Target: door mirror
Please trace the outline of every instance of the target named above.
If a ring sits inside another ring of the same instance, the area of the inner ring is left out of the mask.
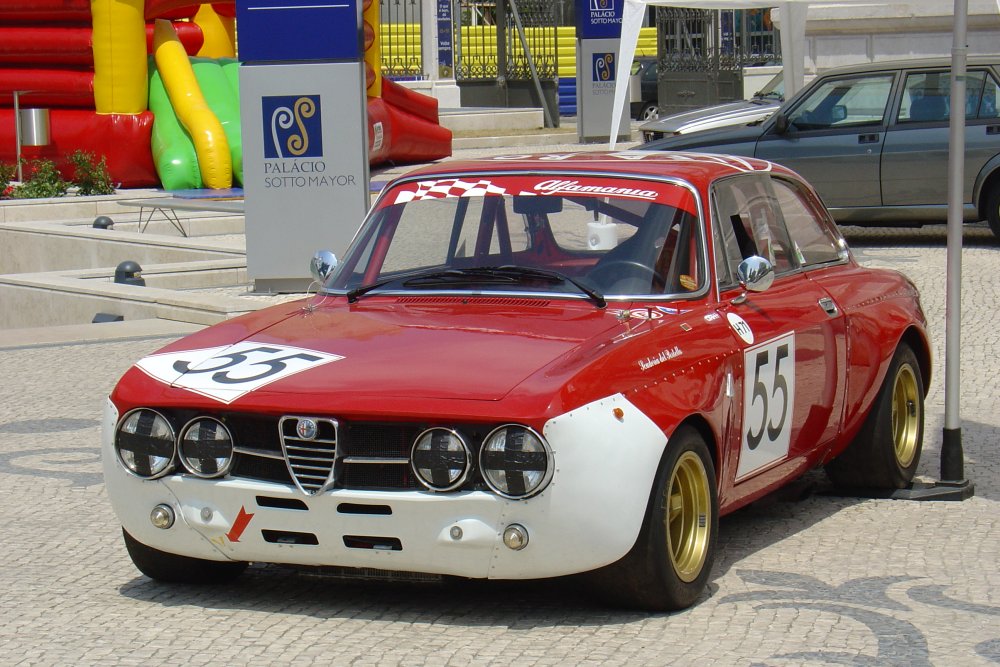
[[[338,265],[338,261],[335,254],[328,250],[320,250],[315,253],[310,263],[310,271],[314,279],[321,284],[325,284],[330,275]]]
[[[775,122],[774,126],[775,130],[778,134],[784,134],[788,131],[789,127],[789,122],[787,116],[784,114],[779,112],[775,114]]]
[[[834,105],[831,110],[831,124],[835,124],[844,121],[847,117],[847,110],[845,105]]]
[[[737,268],[737,276],[741,285],[745,290],[753,292],[763,292],[770,288],[775,277],[774,268],[770,261],[763,257],[755,255],[742,261]]]

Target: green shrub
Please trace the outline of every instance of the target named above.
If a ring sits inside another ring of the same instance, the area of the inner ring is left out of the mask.
[[[10,184],[13,179],[16,172],[16,166],[0,163],[0,199],[10,197],[9,187],[10,189]]]
[[[70,184],[63,180],[53,161],[46,159],[39,159],[32,161],[24,182],[14,188],[11,194],[13,198],[21,199],[36,198],[47,198],[63,196],[67,193]]]
[[[73,181],[78,189],[77,194],[81,196],[113,194],[115,189],[112,183],[107,169],[106,158],[102,155],[99,161],[95,163],[95,156],[91,153],[80,150],[77,150],[69,156],[70,163],[74,165]]]

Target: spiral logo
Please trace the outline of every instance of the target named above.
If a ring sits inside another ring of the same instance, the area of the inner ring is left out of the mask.
[[[593,80],[596,82],[609,82],[615,80],[615,53],[610,52],[606,53],[593,53]]]
[[[319,95],[300,95],[298,96],[275,96],[262,98],[264,129],[265,158],[277,158],[322,157],[322,131]]]

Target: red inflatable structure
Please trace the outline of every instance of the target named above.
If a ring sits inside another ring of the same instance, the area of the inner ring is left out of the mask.
[[[51,158],[66,175],[71,175],[67,157],[78,149],[105,157],[112,180],[124,187],[144,187],[160,185],[150,148],[153,116],[149,111],[136,114],[98,114],[95,110],[92,0],[0,0],[0,163],[12,163],[16,160],[14,92],[18,92],[19,106],[50,109],[50,145],[42,147],[24,146],[21,155],[26,159]],[[368,97],[370,163],[393,162],[400,163],[438,159],[451,154],[451,132],[438,123],[437,101],[383,78],[380,97]],[[171,20],[188,55],[198,54],[204,40],[201,28],[191,20],[203,3],[196,0],[148,0],[143,5],[146,21],[163,17]],[[235,2],[210,3],[218,15],[232,18],[235,14]],[[147,52],[152,46],[152,25],[147,25]]]

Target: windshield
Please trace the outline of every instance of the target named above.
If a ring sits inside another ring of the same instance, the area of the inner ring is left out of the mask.
[[[694,295],[707,287],[704,243],[693,191],[680,184],[573,174],[560,176],[468,176],[401,183],[383,195],[325,289],[351,297],[382,292],[513,293],[574,296],[600,303],[606,298],[642,295]]]
[[[782,102],[784,101],[784,96],[783,75],[780,73],[774,77],[759,91],[757,91],[753,96],[758,99],[772,100]]]

